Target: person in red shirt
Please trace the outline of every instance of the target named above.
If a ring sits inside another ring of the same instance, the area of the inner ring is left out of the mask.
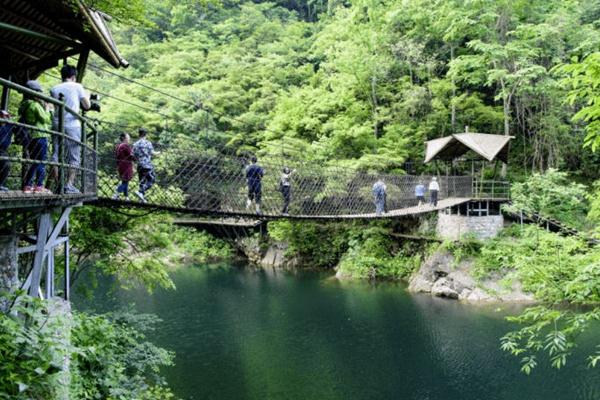
[[[125,201],[129,201],[128,192],[129,182],[133,176],[133,163],[135,159],[130,143],[130,136],[126,133],[122,133],[120,136],[120,143],[115,146],[115,154],[117,165],[117,171],[121,182],[117,187],[116,192],[112,198],[117,201],[122,193],[125,197]]]

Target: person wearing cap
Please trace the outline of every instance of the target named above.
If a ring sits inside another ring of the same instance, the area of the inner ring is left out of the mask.
[[[430,198],[430,202],[431,206],[435,207],[437,206],[438,198],[438,193],[440,189],[438,182],[436,177],[433,177],[429,185]]]
[[[139,138],[133,145],[133,154],[137,162],[138,168],[139,186],[139,190],[134,193],[144,204],[146,201],[145,194],[152,186],[155,182],[156,179],[152,162],[152,156],[160,154],[156,151],[155,151],[151,142],[147,138],[147,130],[141,127],[138,132],[139,134]]]
[[[85,91],[82,85],[76,81],[77,77],[77,68],[71,65],[65,64],[61,69],[61,73],[62,83],[55,86],[50,90],[51,96],[56,99],[62,99],[65,103],[75,113],[66,112],[64,116],[64,128],[66,136],[64,143],[64,150],[65,160],[70,166],[79,167],[81,163],[81,122],[78,115],[81,108],[88,110],[91,104],[89,96]],[[76,168],[70,168],[68,172],[65,188],[65,193],[79,193],[79,191],[74,185],[77,172]],[[58,162],[58,136],[55,136],[53,142],[53,149],[52,162]],[[58,113],[55,113],[53,122],[55,130],[58,130]],[[54,169],[55,180],[57,179],[58,171]]]
[[[14,125],[8,122],[11,116],[6,110],[0,110],[0,157],[8,157],[8,149],[12,142],[13,131]],[[10,173],[10,163],[8,160],[0,159],[0,192],[5,192],[9,190],[6,186],[6,181]]]
[[[19,113],[21,122],[30,126],[29,133],[31,139],[26,147],[30,159],[38,161],[37,163],[32,163],[25,174],[24,193],[51,193],[48,189],[44,188],[45,166],[44,162],[47,158],[49,133],[48,131],[51,127],[51,114],[46,104],[40,99],[31,95],[25,94],[22,102],[19,107]],[[28,88],[37,92],[44,92],[38,81],[30,80],[25,84]]]

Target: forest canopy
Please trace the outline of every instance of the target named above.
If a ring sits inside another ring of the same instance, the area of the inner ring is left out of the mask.
[[[85,83],[142,106],[147,110],[107,98],[102,118],[121,124],[110,135],[144,125],[152,129],[157,141],[175,146],[191,142],[208,147],[227,146],[236,151],[259,151],[267,154],[283,146],[295,148],[304,157],[369,170],[403,172],[409,161],[421,166],[424,141],[464,130],[515,136],[510,160],[514,174],[558,168],[593,179],[599,156],[591,151],[597,146],[598,107],[599,31],[600,1],[563,0],[433,0],[326,2],[277,1],[273,2],[228,1],[216,2],[193,1],[127,2],[105,0],[94,3],[117,15],[116,40],[131,65],[124,75],[188,101],[181,102],[93,68]]]

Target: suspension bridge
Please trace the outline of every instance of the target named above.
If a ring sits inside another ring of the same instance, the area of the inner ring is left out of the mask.
[[[188,146],[184,151],[180,148],[165,148],[156,160],[156,184],[147,192],[145,201],[136,201],[132,195],[139,183],[135,177],[130,183],[130,199],[114,196],[119,181],[114,154],[117,133],[124,128],[117,123],[91,118],[71,108],[60,98],[54,98],[24,84],[44,73],[61,61],[76,55],[79,81],[84,75],[91,51],[115,68],[128,67],[128,63],[121,55],[107,26],[108,18],[77,1],[51,0],[41,2],[25,1],[7,3],[7,12],[0,17],[0,39],[6,43],[16,43],[15,47],[5,46],[9,55],[0,60],[1,110],[11,111],[0,116],[1,147],[0,153],[0,252],[10,265],[0,281],[0,289],[12,290],[17,286],[32,295],[50,298],[56,296],[58,286],[62,286],[62,297],[69,299],[70,228],[68,219],[74,207],[89,204],[104,207],[133,208],[171,212],[194,218],[222,219],[239,218],[263,222],[277,218],[327,220],[401,218],[453,209],[479,213],[509,198],[508,182],[486,181],[471,173],[435,173],[440,188],[436,205],[418,205],[414,188],[419,182],[427,186],[433,175],[402,175],[348,168],[331,161],[313,160],[300,150],[298,157],[289,157],[262,149],[256,152],[263,171],[260,214],[247,207],[248,187],[244,171],[250,154],[239,154],[217,146]],[[425,160],[454,160],[468,154],[490,161],[495,160],[506,162],[509,137],[466,133],[429,141]],[[25,98],[53,108],[55,123],[50,127],[26,124],[18,116],[16,104]],[[282,194],[279,190],[279,180],[284,166],[292,169],[289,211],[284,214]],[[375,213],[373,184],[381,180],[386,184],[387,211],[380,215]],[[49,146],[48,156],[41,156],[16,140],[26,134],[37,139],[45,139]],[[65,117],[68,113],[78,120],[81,127],[80,135],[69,134],[65,128]],[[63,251],[63,284],[56,283],[55,256]],[[146,87],[195,108],[202,106],[150,87]],[[37,181],[32,191],[32,172],[35,168]],[[25,260],[20,269],[16,259]],[[80,158],[75,162],[71,159],[74,153]],[[16,101],[11,101],[11,95],[20,96]],[[52,179],[44,180],[45,173]],[[45,191],[44,184],[52,191]]]

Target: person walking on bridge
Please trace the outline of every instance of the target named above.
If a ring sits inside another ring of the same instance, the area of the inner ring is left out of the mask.
[[[381,216],[385,212],[386,206],[386,195],[387,187],[381,178],[374,183],[372,190],[374,196],[374,200],[376,208],[376,212],[377,216]]]
[[[261,213],[260,205],[261,203],[262,191],[261,182],[264,175],[264,169],[257,164],[257,159],[254,155],[251,158],[251,164],[247,166],[245,172],[247,181],[248,191],[248,197],[247,201],[246,206],[249,210],[254,200],[255,205],[256,213],[260,215]]]
[[[416,186],[415,189],[415,195],[418,202],[418,208],[421,208],[422,204],[425,203],[425,193],[426,189],[424,184],[422,180],[420,180]]]
[[[121,133],[120,138],[120,143],[115,146],[115,154],[117,165],[117,170],[121,183],[117,186],[116,191],[113,197],[114,200],[118,200],[121,194],[123,194],[127,202],[129,199],[128,195],[129,183],[133,176],[133,162],[135,159],[132,148],[130,144],[130,135],[126,133]]]
[[[290,170],[287,166],[283,168],[282,174],[280,180],[280,184],[279,188],[282,194],[283,198],[283,204],[282,215],[287,216],[289,215],[289,206],[291,199],[291,176],[296,170]]]
[[[143,203],[146,203],[145,195],[155,182],[156,179],[154,169],[152,162],[152,157],[159,154],[159,152],[155,151],[151,142],[147,138],[147,130],[141,127],[138,132],[139,134],[139,139],[133,144],[133,154],[138,163],[139,190],[134,193]]]
[[[436,177],[433,177],[429,185],[430,199],[430,203],[432,207],[436,207],[438,202],[438,193],[440,189],[438,182]]]

